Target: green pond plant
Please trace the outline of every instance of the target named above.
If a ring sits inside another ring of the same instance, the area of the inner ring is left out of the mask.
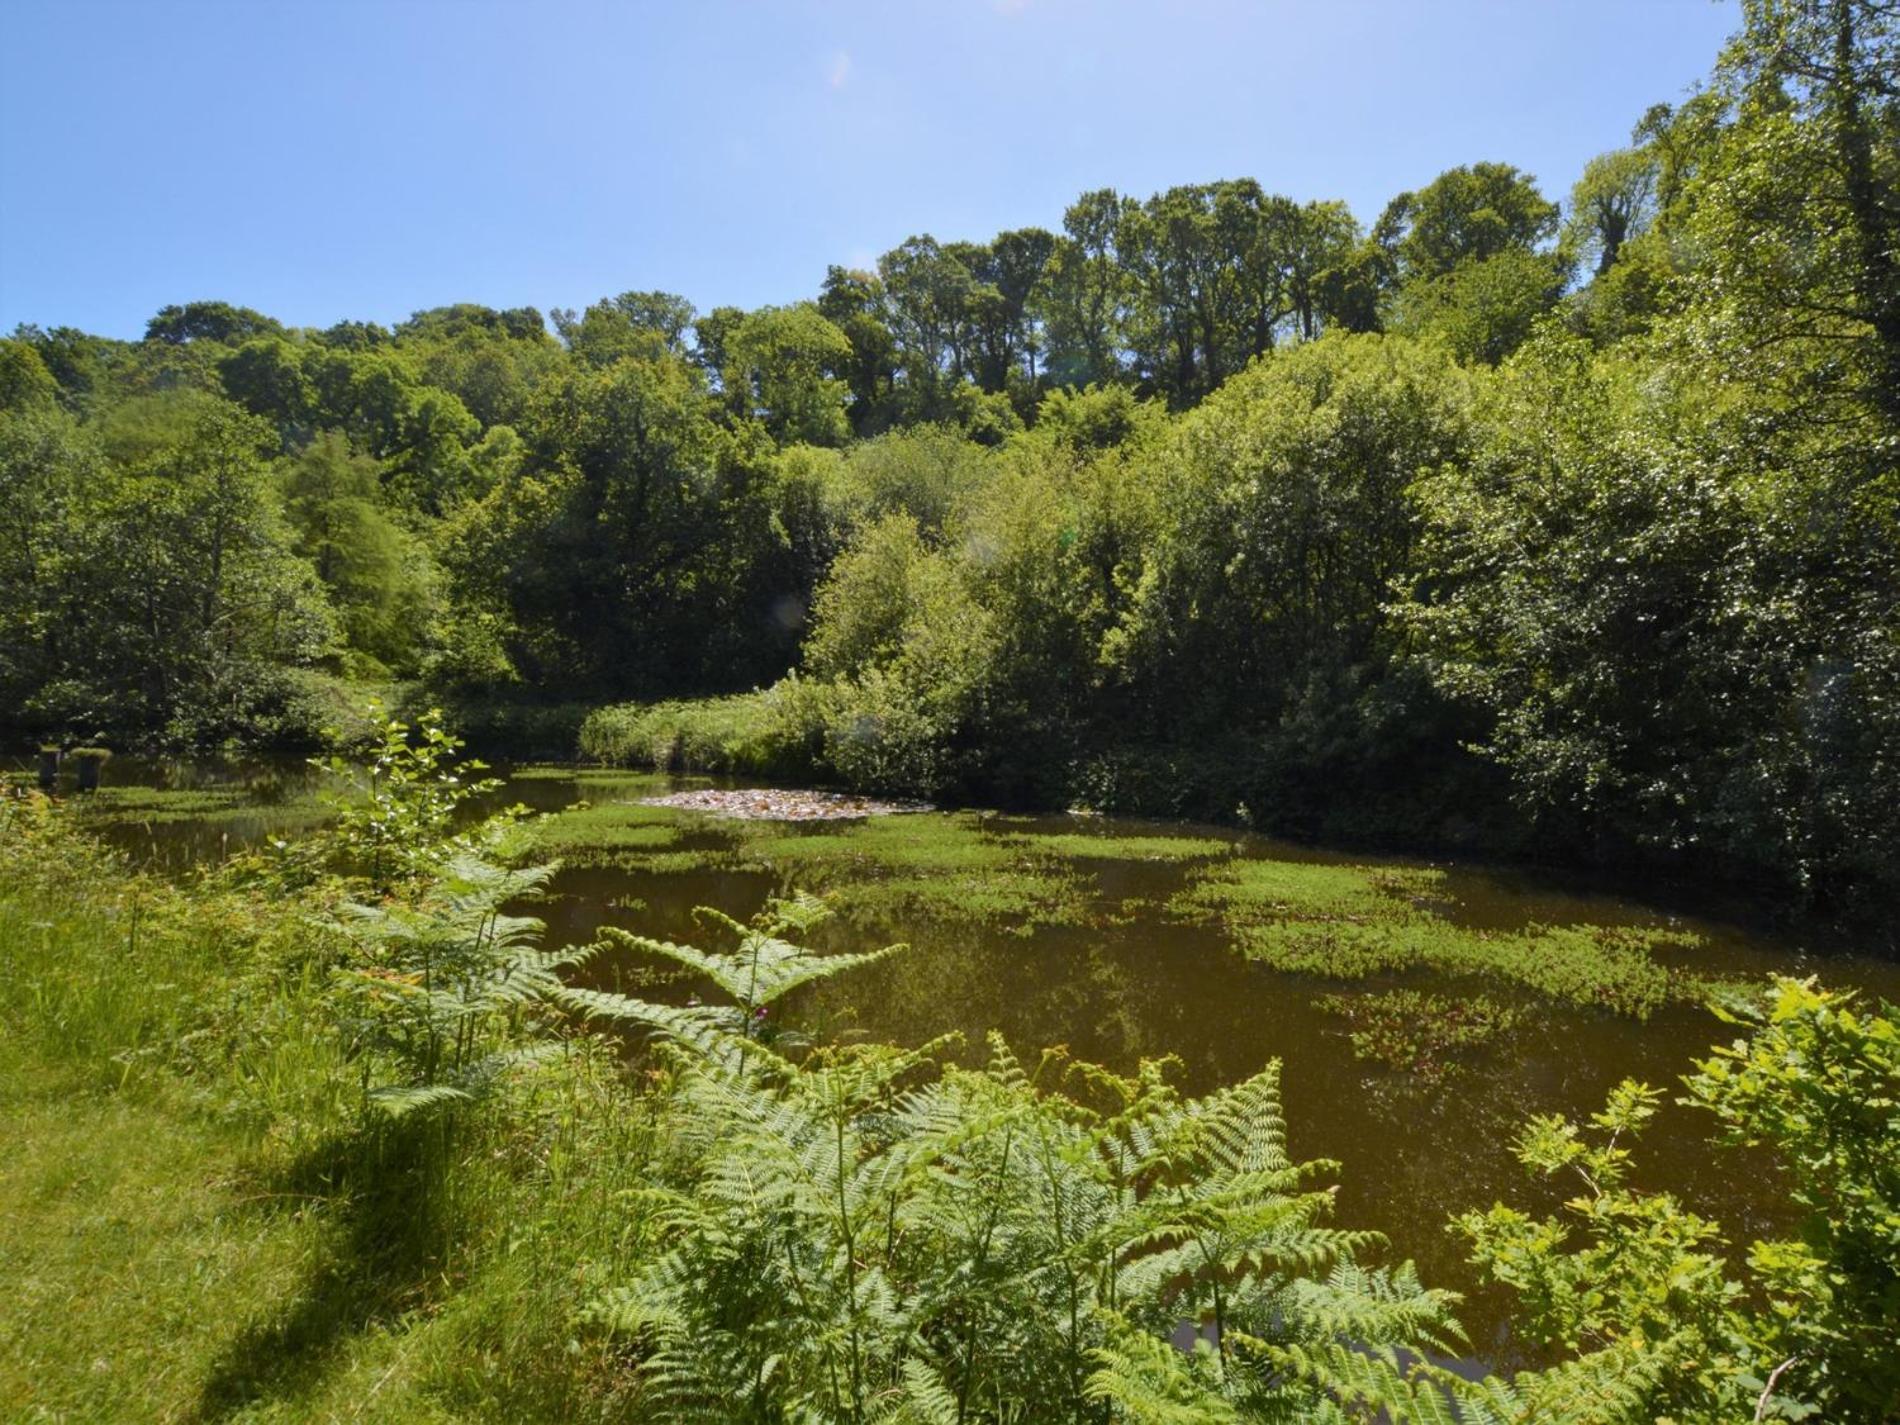
[[[1328,995],[1317,1001],[1318,1007],[1346,1021],[1355,1056],[1410,1075],[1423,1084],[1435,1086],[1463,1071],[1474,1054],[1514,1031],[1522,1019],[1519,1010],[1482,993],[1455,996],[1411,990],[1395,990],[1390,992]]]
[[[1645,1018],[1673,996],[1700,998],[1704,989],[1692,978],[1672,974],[1655,952],[1694,946],[1695,936],[1677,929],[1604,926],[1534,926],[1512,931],[1478,930],[1460,924],[1444,911],[1444,872],[1425,867],[1337,865],[1235,858],[1198,871],[1168,905],[1182,919],[1220,925],[1243,953],[1281,970],[1346,981],[1415,968],[1508,981],[1556,999]]]
[[[310,760],[312,766],[334,778],[339,786],[324,797],[335,816],[321,836],[279,846],[294,860],[316,851],[332,867],[365,877],[373,888],[384,893],[406,881],[426,876],[465,847],[451,833],[460,806],[501,786],[499,779],[478,777],[487,765],[476,759],[459,757],[465,744],[449,730],[439,709],[426,709],[414,726],[386,715],[378,702],[367,709],[377,732],[361,764],[338,754]]]

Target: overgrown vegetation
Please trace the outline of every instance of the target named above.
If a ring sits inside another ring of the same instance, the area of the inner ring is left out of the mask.
[[[1634,1342],[1661,1367],[1651,1399],[1658,1413],[1685,1419],[1883,1420],[1900,1410],[1900,1363],[1893,1350],[1894,1301],[1900,1298],[1900,1233],[1893,1201],[1900,1170],[1900,1028],[1891,1004],[1871,1013],[1848,997],[1782,978],[1767,996],[1736,1008],[1748,1036],[1715,1051],[1686,1080],[1688,1103],[1714,1114],[1724,1141],[1770,1151],[1787,1177],[1799,1235],[1753,1242],[1739,1267],[1726,1260],[1724,1228],[1684,1208],[1674,1197],[1634,1188],[1635,1154],[1630,1146],[1663,1098],[1657,1089],[1625,1081],[1585,1126],[1552,1116],[1532,1120],[1516,1143],[1517,1154],[1531,1172],[1580,1190],[1556,1216],[1539,1219],[1501,1204],[1453,1223],[1487,1273],[1519,1294],[1527,1338],[1574,1352],[1608,1351]]]
[[[1394,198],[1368,226],[1337,202],[1296,203],[1245,179],[1076,198],[1057,232],[1021,228],[978,243],[913,236],[864,271],[830,268],[812,301],[746,312],[633,290],[573,313],[451,305],[400,322],[297,329],[221,301],[166,307],[134,344],[32,326],[0,344],[0,713],[21,736],[319,744],[349,682],[394,680],[492,747],[606,760],[729,771],[1003,805],[1142,810],[1369,845],[1472,848],[1726,877],[1787,907],[1878,917],[1900,880],[1900,531],[1894,459],[1900,105],[1890,83],[1900,32],[1888,0],[1744,0],[1741,27],[1698,94],[1636,117],[1630,144],[1591,160],[1561,205],[1511,165],[1474,161]]]
[[[1433,904],[1444,874],[1428,868],[1331,865],[1235,858],[1198,874],[1169,904],[1178,914],[1218,922],[1243,953],[1283,970],[1345,980],[1418,967],[1508,980],[1555,998],[1645,1017],[1674,993],[1697,997],[1703,990],[1693,976],[1672,973],[1655,952],[1694,945],[1694,935],[1675,929],[1601,926],[1534,926],[1518,931],[1478,930],[1458,924],[1444,903]]]
[[[539,948],[540,923],[510,909],[544,873],[493,864],[521,835],[512,817],[455,835],[448,812],[471,788],[449,765],[452,737],[388,724],[377,768],[335,829],[181,887],[130,872],[37,796],[0,806],[0,1066],[16,1138],[0,1180],[10,1325],[0,1333],[0,1400],[26,1417],[302,1419],[340,1409],[377,1419],[1329,1420],[1578,1421],[1886,1418],[1899,1403],[1886,1332],[1900,1258],[1893,1159],[1900,1042],[1895,1016],[1786,980],[1766,1002],[1737,1003],[1749,1036],[1703,1063],[1687,1088],[1733,1141],[1782,1153],[1803,1236],[1753,1247],[1744,1291],[1713,1252],[1719,1228],[1631,1185],[1626,1137],[1651,1113],[1656,1091],[1625,1085],[1597,1121],[1606,1144],[1555,1118],[1533,1121],[1519,1151],[1537,1171],[1582,1173],[1581,1240],[1500,1205],[1458,1220],[1480,1263],[1525,1296],[1524,1331],[1571,1358],[1546,1370],[1475,1382],[1436,1364],[1460,1345],[1453,1296],[1423,1286],[1408,1265],[1374,1266],[1378,1236],[1331,1223],[1330,1166],[1288,1156],[1275,1067],[1199,1100],[1182,1097],[1158,1062],[1121,1076],[1049,1052],[1025,1062],[998,1038],[982,1068],[940,1063],[946,1045],[829,1047],[780,1020],[788,991],[906,951],[819,955],[796,945],[829,912],[809,896],[773,903],[755,924],[708,918],[731,949],[699,949],[610,930],[601,947],[556,955]],[[672,1005],[568,985],[559,970],[611,946],[668,961],[719,998]],[[1431,1052],[1483,1040],[1509,1019],[1482,1000]],[[364,826],[384,818],[412,828],[403,857],[365,856]],[[1380,996],[1378,1011],[1456,1019],[1449,1000]],[[589,1030],[632,1034],[630,1060]]]

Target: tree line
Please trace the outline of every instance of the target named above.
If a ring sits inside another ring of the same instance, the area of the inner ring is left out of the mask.
[[[308,742],[349,680],[413,680],[440,697],[601,702],[776,689],[759,731],[806,773],[940,795],[1246,817],[1276,830],[1688,864],[1764,882],[1794,901],[1869,902],[1900,867],[1900,93],[1900,21],[1890,0],[1754,0],[1700,93],[1638,117],[1629,144],[1593,159],[1562,204],[1509,164],[1475,161],[1394,198],[1368,228],[1339,202],[1297,202],[1244,179],[1076,199],[1056,232],[1024,227],[979,243],[912,237],[864,272],[833,266],[810,301],[746,311],[633,290],[578,311],[447,306],[400,322],[296,329],[223,301],[166,307],[136,343],[25,326],[0,346],[0,712],[23,734]]]

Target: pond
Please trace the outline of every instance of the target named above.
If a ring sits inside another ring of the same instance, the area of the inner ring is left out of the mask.
[[[1338,1221],[1385,1232],[1430,1283],[1462,1290],[1473,1350],[1498,1364],[1510,1358],[1500,1301],[1478,1292],[1445,1223],[1450,1213],[1503,1198],[1541,1211],[1571,1193],[1529,1180],[1509,1153],[1514,1132],[1534,1112],[1589,1113],[1627,1075],[1670,1089],[1708,1045],[1732,1036],[1706,1005],[1723,985],[1788,972],[1900,1000],[1900,965],[1512,871],[1316,851],[1226,829],[1087,817],[937,811],[813,825],[723,819],[649,800],[708,780],[559,767],[517,768],[489,804],[526,803],[536,852],[562,862],[539,913],[556,944],[588,943],[605,924],[660,938],[714,944],[719,932],[693,915],[703,905],[744,920],[793,888],[824,893],[838,912],[813,937],[822,949],[865,949],[902,940],[909,952],[794,994],[774,1015],[812,1037],[919,1043],[950,1032],[962,1035],[961,1058],[979,1057],[992,1030],[1021,1052],[1062,1044],[1073,1056],[1129,1071],[1143,1058],[1173,1056],[1182,1088],[1197,1094],[1280,1061],[1291,1152],[1339,1161]],[[288,761],[168,762],[117,758],[85,815],[106,837],[168,871],[315,825],[322,815],[309,770]],[[1637,1148],[1640,1185],[1671,1190],[1729,1227],[1736,1248],[1776,1228],[1765,1166],[1707,1144],[1705,1117],[1670,1103]],[[671,998],[695,992],[633,954],[590,967],[590,982]]]

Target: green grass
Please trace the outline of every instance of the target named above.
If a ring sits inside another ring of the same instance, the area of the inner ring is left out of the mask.
[[[260,1211],[243,1184],[247,1134],[204,1117],[184,1097],[74,1092],[59,1073],[35,1072],[15,1062],[7,1075],[8,1152],[0,1157],[0,1270],[9,1306],[0,1315],[0,1416],[10,1420],[167,1421],[191,1417],[220,1354],[296,1289],[322,1251],[326,1227],[319,1216]]]
[[[320,906],[207,882],[189,892],[130,871],[59,817],[0,806],[0,1118],[7,1126],[0,1181],[0,1420],[73,1422],[627,1420],[619,1363],[573,1322],[573,1302],[649,1246],[640,1213],[626,1204],[652,1152],[646,1100],[627,1094],[615,1059],[586,1047],[532,1078],[496,1109],[367,1129],[355,1111],[361,1089],[327,1007],[328,953]]]
[[[814,698],[823,699],[822,688],[790,678],[767,690],[718,698],[615,705],[591,711],[580,726],[577,745],[583,757],[613,764],[688,771],[740,774],[811,780],[824,772],[819,753],[822,725]]]
[[[1198,874],[1168,903],[1171,912],[1187,920],[1220,924],[1243,953],[1285,971],[1346,980],[1418,968],[1450,974],[1486,977],[1518,984],[1554,998],[1645,1018],[1674,993],[1692,996],[1701,993],[1692,980],[1674,975],[1654,957],[1657,950],[1683,946],[1686,937],[1679,931],[1593,926],[1534,926],[1508,933],[1463,927],[1442,913],[1443,874],[1430,868],[1323,865],[1282,861],[1234,860]]]

